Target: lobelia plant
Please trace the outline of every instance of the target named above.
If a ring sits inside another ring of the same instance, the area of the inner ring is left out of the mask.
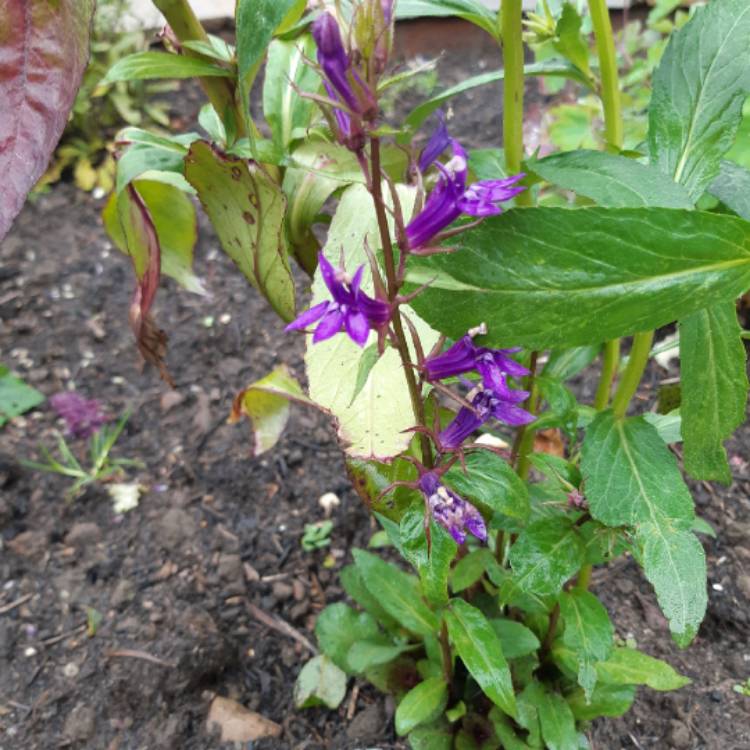
[[[117,186],[103,217],[114,242],[131,257],[138,282],[129,314],[141,354],[168,378],[165,336],[150,315],[162,271],[192,291],[203,291],[191,269],[197,195],[229,257],[292,330],[307,332],[307,394],[283,365],[237,394],[230,419],[251,419],[257,454],[274,448],[294,402],[320,408],[335,419],[352,484],[385,531],[390,546],[413,570],[358,548],[341,581],[354,606],[339,601],[321,612],[315,628],[321,652],[301,670],[294,692],[297,706],[341,704],[351,674],[395,695],[395,729],[415,750],[588,747],[586,722],[627,712],[638,685],[669,691],[689,682],[668,665],[619,640],[605,607],[590,589],[593,568],[628,554],[642,567],[678,645],[688,647],[706,612],[706,561],[697,533],[711,531],[696,513],[678,462],[694,480],[732,481],[723,443],[744,419],[748,384],[735,300],[750,287],[750,172],[730,160],[750,87],[750,7],[745,0],[712,0],[673,34],[653,75],[646,142],[625,145],[618,57],[605,0],[587,0],[597,54],[592,55],[579,11],[584,3],[543,2],[526,28],[552,42],[545,59],[524,67],[521,0],[504,0],[498,17],[476,0],[369,0],[318,7],[306,16],[304,1],[238,0],[236,49],[206,35],[185,0],[154,0],[169,22],[170,51],[133,54],[110,69],[107,81],[198,76],[210,102],[200,114],[208,139],[194,133],[164,136],[129,127],[120,133]],[[389,71],[395,19],[423,15],[458,15],[485,30],[502,46],[504,69],[475,76],[421,103],[395,128],[381,122],[379,100],[407,74]],[[526,157],[523,146],[524,76],[565,77],[590,90],[601,106],[606,148]],[[465,150],[439,111],[454,94],[504,79],[503,149]],[[638,412],[631,404],[650,359],[655,329],[676,322],[680,334],[680,408],[667,414]],[[568,382],[600,357],[600,384],[591,404],[578,402]],[[308,309],[297,311],[291,258],[313,279]],[[264,61],[263,124],[250,116],[250,92]],[[555,430],[563,456],[535,450],[535,434]],[[577,197],[571,208],[536,205],[561,190]],[[420,128],[434,112],[438,123],[423,147],[416,147]],[[632,336],[626,358],[621,355],[620,337]]]

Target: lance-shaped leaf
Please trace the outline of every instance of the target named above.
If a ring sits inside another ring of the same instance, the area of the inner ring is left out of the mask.
[[[693,202],[685,189],[655,167],[642,164],[630,158],[605,152],[583,149],[555,154],[538,160],[529,160],[528,168],[549,182],[595,201],[599,206],[628,208],[647,207],[659,207],[692,209]]]
[[[263,378],[248,386],[235,396],[230,416],[228,421],[232,423],[237,422],[243,414],[251,420],[254,437],[254,448],[253,455],[257,456],[271,449],[279,440],[288,422],[291,402],[295,402],[315,406],[305,394],[297,381],[291,374],[285,365],[280,365]]]
[[[150,51],[135,53],[119,60],[111,67],[102,81],[100,85],[106,85],[119,81],[156,79],[161,78],[173,78],[178,79],[204,77],[229,77],[233,75],[231,70],[201,58],[184,56],[165,52]]]
[[[158,328],[150,312],[159,285],[161,269],[161,250],[155,225],[147,206],[132,183],[117,198],[117,215],[125,248],[132,261],[137,280],[136,288],[131,303],[129,313],[130,324],[136,338],[137,347],[144,360],[156,366],[164,380],[173,385],[164,360],[166,353],[167,337],[164,331]]]
[[[716,480],[729,484],[732,479],[723,443],[744,420],[748,389],[745,346],[742,340],[734,301],[729,301],[692,314],[680,321],[681,411],[685,470],[697,479]]]
[[[499,38],[499,29],[496,17],[487,7],[477,0],[399,0],[395,3],[397,19],[404,19],[424,17],[457,17],[470,22],[478,26],[495,38]]]
[[[689,530],[694,522],[693,502],[681,476],[674,457],[653,426],[641,418],[617,419],[609,412],[603,412],[591,423],[584,439],[581,464],[591,516],[609,526],[633,526],[645,574],[654,587],[660,605],[669,622],[673,637],[683,647],[692,640],[705,613],[707,601],[705,556],[701,544]]]
[[[590,208],[586,209],[537,208],[512,210],[450,240],[456,252],[412,260],[408,290],[429,281],[430,287],[411,302],[414,309],[429,325],[454,339],[484,321],[488,327],[487,344],[497,346],[521,345],[536,349],[589,344],[657,327],[722,300],[733,299],[750,287],[750,224],[738,218],[684,210],[653,208],[627,209]]]
[[[395,726],[397,734],[401,736],[407,734],[420,725],[429,723],[437,719],[446,707],[448,700],[448,689],[443,677],[431,677],[412,688],[403,698],[399,704],[395,716]]]
[[[0,120],[0,171],[3,177],[0,187],[0,241],[4,237],[23,204],[28,192],[44,172],[66,124],[87,62],[90,24],[94,7],[94,0],[59,0],[53,3],[46,0],[0,0],[0,101],[3,105]]]
[[[654,75],[652,96],[649,108],[649,146],[651,161],[675,181],[685,185],[693,200],[697,200],[719,172],[720,160],[732,145],[741,119],[743,103],[750,91],[750,5],[744,0],[722,0],[698,9],[688,23],[680,30],[674,33]]]
[[[251,283],[270,303],[276,312],[286,321],[294,318],[294,286],[288,262],[283,226],[286,204],[285,196],[259,164],[221,153],[206,142],[199,141],[192,144],[185,161],[185,176],[197,191],[200,200],[210,218],[224,250],[232,259]]]

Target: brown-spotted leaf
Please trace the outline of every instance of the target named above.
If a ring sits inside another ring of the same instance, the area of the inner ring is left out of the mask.
[[[159,284],[161,271],[161,254],[158,236],[153,220],[147,206],[134,186],[130,184],[127,189],[121,192],[117,200],[117,211],[128,254],[132,260],[137,279],[137,284],[129,311],[129,320],[134,333],[139,351],[144,360],[156,366],[164,380],[175,387],[166,367],[165,360],[167,341],[166,333],[158,327],[150,314],[150,309],[153,303]]]
[[[205,141],[195,141],[185,159],[185,176],[198,193],[199,198],[211,221],[223,248],[250,282],[270,303],[276,312],[286,321],[293,320],[295,311],[294,286],[288,261],[286,242],[283,228],[286,209],[286,199],[281,189],[258,163],[225,154]]]
[[[90,25],[95,0],[0,0],[0,168],[0,240],[7,233],[13,220],[20,210],[28,192],[44,172],[66,124],[87,62]]]

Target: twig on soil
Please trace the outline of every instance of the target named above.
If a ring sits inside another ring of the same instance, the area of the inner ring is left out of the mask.
[[[40,642],[45,647],[53,645],[62,641],[69,637],[74,635],[86,629],[88,623],[84,623],[70,630],[56,636],[51,637]]]
[[[31,599],[33,597],[33,593],[29,593],[20,597],[14,601],[6,605],[0,606],[0,614],[4,614],[20,606]]]
[[[309,650],[312,654],[318,654],[318,651],[312,643],[302,634],[286,622],[277,616],[269,615],[251,602],[246,602],[247,609],[253,617],[268,627],[295,640]]]
[[[120,650],[109,650],[104,653],[105,657],[110,658],[135,658],[144,660],[167,668],[174,669],[178,666],[175,663],[164,660],[143,651],[127,649]]]
[[[356,704],[358,699],[359,691],[359,684],[355,683],[352,690],[349,702],[347,709],[346,716],[347,720],[350,721],[353,719],[356,709]]]

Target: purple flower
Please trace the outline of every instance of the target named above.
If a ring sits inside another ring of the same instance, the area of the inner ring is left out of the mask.
[[[420,159],[420,170],[425,171],[433,162],[441,172],[436,185],[429,195],[422,210],[407,226],[405,230],[409,249],[424,247],[441,231],[463,214],[481,218],[501,213],[502,209],[498,204],[511,199],[525,189],[515,184],[524,177],[523,173],[500,180],[482,180],[467,186],[467,154],[458,141],[450,139],[453,152],[453,158],[444,165],[435,161],[444,148],[438,151],[445,138],[441,131],[442,123],[427,145]]]
[[[506,387],[504,373],[517,377],[528,375],[529,371],[522,365],[512,359],[510,355],[517,352],[519,348],[505,349],[492,349],[475,345],[472,335],[467,334],[442,353],[434,356],[428,356],[423,363],[424,372],[427,379],[433,381],[456,376],[476,369],[482,377],[484,386],[499,392]]]
[[[483,518],[477,509],[454,492],[441,483],[439,476],[434,472],[428,471],[419,478],[418,485],[427,500],[428,505],[435,521],[448,531],[458,544],[464,544],[467,531],[484,543],[487,538],[487,529]]]
[[[322,277],[333,299],[319,303],[300,315],[296,320],[286,326],[286,331],[298,330],[306,328],[319,321],[313,336],[313,342],[317,343],[325,340],[344,330],[356,344],[363,347],[366,342],[371,328],[381,328],[390,320],[390,307],[386,302],[370,297],[360,289],[364,266],[360,266],[351,278],[343,268],[334,268],[321,252],[318,256]]]
[[[535,417],[517,405],[528,396],[528,392],[508,388],[503,374],[500,390],[486,389],[480,385],[468,395],[472,408],[462,407],[451,422],[438,436],[438,443],[443,450],[457,450],[471,434],[492,417],[512,426],[527,424],[534,421]]]
[[[425,173],[429,168],[447,148],[451,143],[451,138],[447,128],[446,120],[444,112],[441,109],[438,113],[439,123],[421,153],[418,164],[420,172]]]
[[[101,404],[95,399],[87,399],[75,392],[65,391],[56,394],[50,398],[50,404],[57,413],[65,422],[67,434],[75,438],[88,438],[99,430],[107,420],[102,410]]]

